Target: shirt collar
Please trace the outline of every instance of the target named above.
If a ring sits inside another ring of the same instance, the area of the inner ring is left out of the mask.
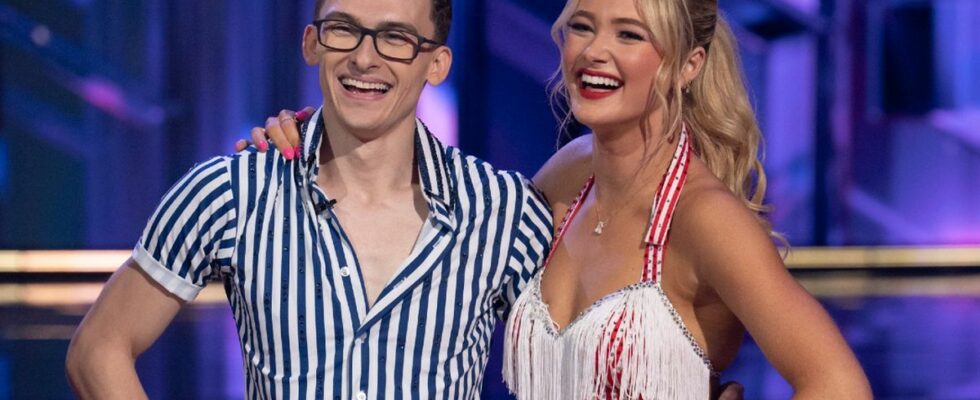
[[[430,212],[436,221],[451,227],[453,222],[453,210],[455,205],[451,194],[454,190],[454,182],[450,180],[448,171],[451,167],[446,163],[447,147],[438,140],[429,130],[422,121],[416,118],[416,125],[414,147],[414,157],[419,175],[420,184]],[[313,181],[317,175],[319,168],[318,155],[325,129],[322,116],[322,107],[315,111],[311,118],[300,126],[302,147],[301,154],[300,170],[306,180]]]

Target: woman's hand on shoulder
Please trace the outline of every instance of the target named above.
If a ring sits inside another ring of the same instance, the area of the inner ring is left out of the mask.
[[[671,242],[692,261],[699,283],[711,288],[744,325],[763,351],[769,361],[794,388],[798,398],[836,398],[859,399],[871,398],[870,386],[860,365],[831,318],[822,307],[787,271],[771,237],[744,203],[734,195],[703,166],[699,166],[701,170],[684,190],[673,221]]]
[[[300,151],[300,136],[298,128],[298,124],[309,118],[315,110],[311,107],[306,107],[299,111],[283,110],[276,116],[268,117],[264,128],[254,127],[251,131],[251,142],[244,139],[235,142],[235,151],[242,151],[253,143],[260,152],[265,152],[269,149],[268,142],[273,142],[287,160],[292,160]]]
[[[592,151],[592,134],[587,134],[574,139],[558,150],[540,169],[533,179],[534,184],[544,193],[554,206],[555,202],[571,201],[578,192],[585,181],[592,173],[591,167]]]

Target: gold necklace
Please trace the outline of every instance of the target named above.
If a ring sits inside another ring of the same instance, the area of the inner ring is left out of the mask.
[[[634,176],[627,188],[627,189],[630,194],[623,207],[616,209],[604,219],[602,218],[601,203],[599,196],[599,190],[594,180],[593,182],[593,186],[595,201],[595,210],[597,219],[597,223],[593,231],[594,235],[601,236],[605,228],[613,218],[621,210],[628,207],[632,202],[636,195],[637,191],[633,191],[632,189],[638,177],[644,168],[641,168]]]
[[[616,209],[604,219],[602,217],[601,206],[601,202],[599,198],[599,190],[596,184],[594,172],[593,175],[593,185],[592,189],[594,192],[597,223],[593,231],[596,236],[601,236],[604,230],[611,220],[621,210],[628,207],[632,202],[636,195],[640,190],[633,191],[634,185],[640,176],[646,171],[647,163],[643,163],[634,174],[630,182],[627,187],[627,190],[630,194],[623,207]],[[664,143],[669,143],[669,141],[664,141],[657,145],[658,147],[655,151],[655,154]]]
[[[595,235],[602,235],[604,227],[606,226],[608,220],[604,222],[601,217],[600,204],[599,206],[598,195],[596,201],[596,205],[597,223],[593,231]]]
[[[602,235],[604,229],[607,224],[608,220],[602,220],[601,216],[600,205],[598,200],[598,196],[596,196],[596,205],[597,223],[593,231],[595,235],[599,236]]]

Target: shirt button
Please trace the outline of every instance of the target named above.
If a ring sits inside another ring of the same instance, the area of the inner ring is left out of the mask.
[[[340,268],[339,272],[341,276],[346,277],[348,277],[350,274],[350,268],[345,266],[345,267]]]
[[[361,391],[357,393],[356,398],[358,400],[366,400],[367,396],[365,392]]]

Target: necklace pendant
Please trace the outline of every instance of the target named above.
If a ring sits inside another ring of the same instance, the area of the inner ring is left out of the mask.
[[[599,221],[596,226],[593,232],[597,235],[601,235],[606,224],[607,223],[603,221]]]

